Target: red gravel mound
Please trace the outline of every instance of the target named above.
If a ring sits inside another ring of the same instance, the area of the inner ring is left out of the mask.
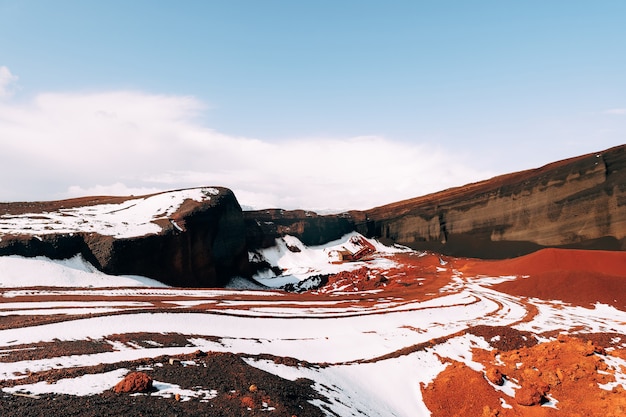
[[[566,249],[545,249],[528,255],[513,259],[494,261],[469,260],[461,269],[465,274],[480,274],[497,276],[514,275],[522,278],[496,285],[494,289],[513,295],[558,300],[587,307],[598,302],[621,308],[626,307],[626,252],[595,251]]]
[[[153,381],[151,377],[145,373],[141,372],[133,372],[128,375],[114,387],[114,392],[119,393],[143,393],[151,391],[153,387]]]

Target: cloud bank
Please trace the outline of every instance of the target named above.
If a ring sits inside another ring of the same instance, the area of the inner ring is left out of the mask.
[[[194,186],[226,186],[233,190],[243,206],[254,208],[356,209],[363,209],[421,195],[492,176],[490,172],[474,169],[462,156],[434,145],[412,144],[375,136],[336,138],[304,138],[275,142],[228,135],[208,128],[198,118],[206,109],[203,103],[193,97],[157,95],[134,91],[113,91],[109,92],[39,94],[26,103],[0,102],[0,140],[2,144],[0,159],[4,174],[0,179],[0,201],[58,199],[86,195],[133,195]],[[6,70],[0,79],[0,92],[5,94],[13,76]]]

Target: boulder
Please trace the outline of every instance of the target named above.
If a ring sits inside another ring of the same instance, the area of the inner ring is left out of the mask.
[[[128,374],[125,378],[115,385],[113,389],[115,393],[144,393],[149,392],[153,390],[153,381],[151,377],[145,373],[141,372],[133,372]]]
[[[499,386],[503,385],[504,381],[503,376],[500,370],[496,368],[488,368],[486,371],[486,376],[489,381],[494,384],[498,386]]]
[[[544,384],[539,384],[529,383],[531,384],[526,384],[516,391],[515,396],[515,400],[519,405],[528,406],[532,406],[541,404],[545,399],[545,395],[550,387]]]

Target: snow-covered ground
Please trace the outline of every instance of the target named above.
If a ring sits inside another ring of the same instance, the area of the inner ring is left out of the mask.
[[[448,366],[447,359],[463,362],[474,370],[482,370],[482,365],[473,360],[472,348],[491,349],[483,338],[458,332],[476,325],[508,326],[521,330],[538,331],[555,330],[598,331],[626,334],[626,313],[600,303],[592,308],[574,307],[550,300],[525,300],[493,290],[490,285],[515,277],[463,277],[460,273],[436,297],[425,300],[405,299],[398,295],[356,292],[338,299],[302,302],[273,291],[195,290],[141,287],[148,283],[140,278],[113,277],[102,274],[80,258],[63,261],[9,257],[0,259],[0,287],[55,285],[57,289],[10,289],[1,293],[0,314],[44,314],[80,312],[125,311],[120,315],[100,315],[29,327],[0,330],[0,345],[5,353],[12,349],[42,342],[88,340],[105,340],[113,334],[134,333],[181,333],[189,336],[187,347],[146,347],[111,341],[114,351],[4,363],[0,363],[0,379],[18,381],[30,372],[95,365],[204,350],[234,352],[249,355],[248,364],[289,379],[304,377],[313,380],[315,389],[331,401],[325,406],[338,416],[364,416],[415,417],[431,415],[422,400],[420,385],[429,383]],[[323,247],[307,248],[294,237],[286,237],[258,255],[283,271],[282,275],[256,276],[259,282],[274,287],[322,273],[332,273],[364,266],[386,269],[393,261],[386,255],[406,248],[387,248],[372,240],[378,254],[370,259],[351,263],[333,264],[328,261],[328,250],[350,245],[353,234]],[[6,392],[57,393],[88,395],[108,390],[132,370],[124,368],[110,372],[61,380],[54,383],[25,384],[1,389]],[[293,367],[251,357],[258,354],[292,357],[314,363],[327,363],[327,367]],[[608,364],[616,373],[616,381],[601,388],[610,390],[617,384],[626,385],[626,361],[613,356]],[[208,400],[213,392],[192,392],[158,381],[162,396],[180,394],[183,399],[198,395]],[[151,306],[154,299],[175,308],[203,306],[200,311],[143,312]],[[79,296],[131,297],[133,301],[105,301],[77,304],[74,297]],[[510,404],[516,387],[508,386],[502,393],[502,402]],[[437,338],[448,338],[445,342],[420,349],[409,349]],[[40,296],[69,301],[19,301],[23,297]],[[130,287],[117,290],[79,289],[62,287],[100,287],[119,286]],[[529,318],[525,302],[532,303],[538,313]]]
[[[262,249],[249,255],[251,261],[260,262],[264,261],[273,267],[282,271],[279,275],[270,269],[264,270],[256,274],[253,279],[269,288],[279,288],[289,284],[299,283],[313,276],[325,274],[333,274],[343,271],[355,270],[365,265],[373,266],[383,269],[388,269],[394,266],[394,262],[385,257],[379,256],[362,261],[344,263],[340,262],[336,263],[336,253],[342,249],[354,253],[363,248],[363,242],[369,243],[379,255],[406,252],[410,252],[408,248],[400,246],[387,247],[374,239],[367,239],[357,232],[352,232],[339,239],[319,246],[307,247],[295,237],[289,235],[276,239],[276,245],[269,248]]]
[[[139,276],[117,276],[109,275],[99,271],[92,265],[83,259],[81,255],[77,255],[72,258],[63,260],[53,260],[43,257],[28,258],[19,256],[0,256],[0,287],[20,287],[39,286],[62,287],[132,287],[141,286],[164,287],[165,285],[155,280]]]

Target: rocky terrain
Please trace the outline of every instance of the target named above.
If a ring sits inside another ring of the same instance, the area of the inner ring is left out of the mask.
[[[377,208],[325,216],[303,210],[288,211],[277,209],[243,212],[231,190],[210,186],[137,197],[96,197],[52,202],[0,203],[0,414],[9,416],[103,416],[391,416],[484,416],[623,416],[626,412],[626,272],[624,146]]]
[[[349,237],[331,246],[309,248],[290,238],[282,255],[272,259],[274,248],[258,254],[285,273],[264,280],[268,285],[296,273],[295,260],[313,277],[326,267],[336,268],[322,285],[296,294],[273,290],[156,288],[152,287],[93,287],[89,280],[82,286],[1,288],[0,293],[0,410],[3,416],[44,416],[54,409],[59,416],[106,415],[267,416],[558,416],[622,416],[626,408],[626,300],[624,278],[626,252],[547,249],[512,260],[488,261],[385,247],[372,240],[375,251],[356,261],[323,265],[315,261],[316,255],[359,244]],[[32,274],[27,267],[21,267],[25,278]],[[56,272],[60,283],[67,272]]]

